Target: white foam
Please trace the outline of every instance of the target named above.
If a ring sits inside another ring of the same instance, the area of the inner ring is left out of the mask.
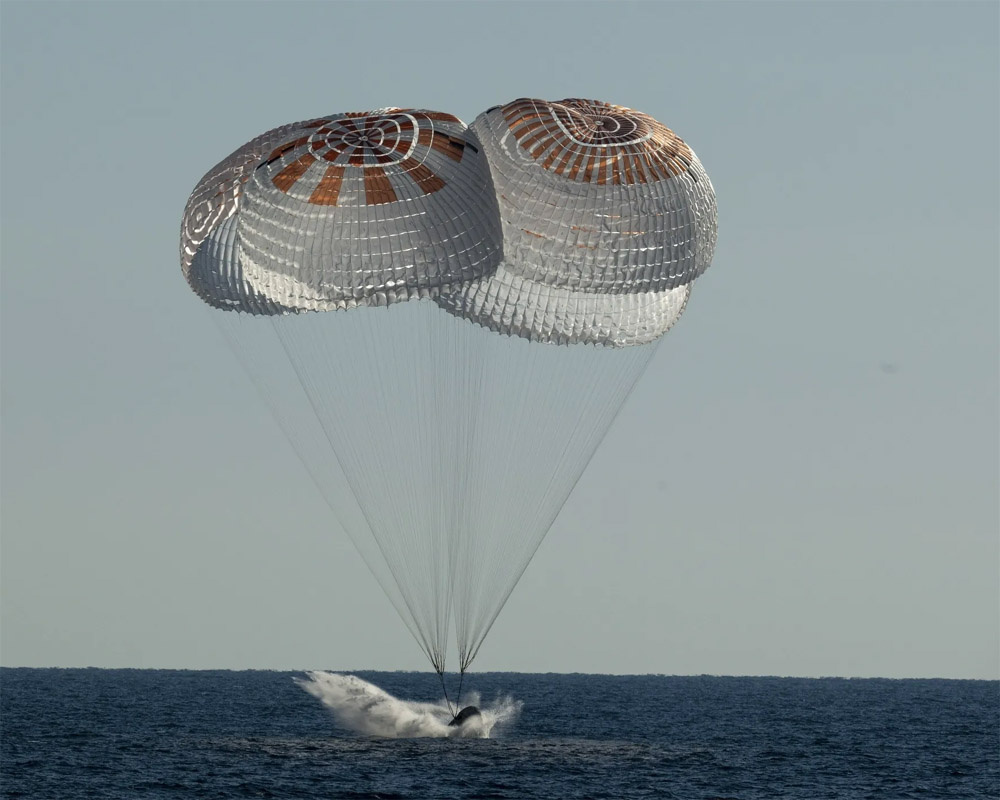
[[[311,670],[304,678],[295,678],[296,683],[331,709],[338,723],[349,730],[369,735],[390,738],[438,737],[465,738],[489,738],[496,726],[513,722],[521,712],[522,703],[507,697],[501,698],[485,707],[481,705],[478,693],[468,692],[460,705],[474,705],[480,708],[481,716],[470,720],[461,726],[448,727],[453,715],[443,698],[438,704],[397,699],[377,686],[352,675]]]

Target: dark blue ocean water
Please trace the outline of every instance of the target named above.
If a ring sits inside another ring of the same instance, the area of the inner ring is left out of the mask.
[[[293,682],[294,673],[209,671],[0,669],[3,798],[87,798],[543,798],[880,798],[995,798],[1000,796],[1000,683],[991,681],[738,678],[476,673],[470,679],[486,705],[507,695],[524,703],[519,717],[495,728],[490,739],[387,739],[358,734],[339,725],[329,709]],[[356,673],[398,697],[436,702],[441,693],[432,673]]]

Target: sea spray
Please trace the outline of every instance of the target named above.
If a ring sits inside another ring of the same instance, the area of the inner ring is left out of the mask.
[[[496,727],[515,722],[523,703],[503,696],[485,707],[481,707],[479,695],[473,691],[465,695],[465,703],[480,706],[482,717],[457,727],[448,727],[453,715],[446,702],[430,703],[398,699],[382,689],[353,675],[311,670],[304,678],[294,678],[296,683],[331,709],[338,723],[349,730],[369,735],[390,738],[438,737],[443,738],[489,738]]]

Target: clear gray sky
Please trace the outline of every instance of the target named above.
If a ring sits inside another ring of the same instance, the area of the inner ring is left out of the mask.
[[[521,96],[598,98],[648,112],[678,132],[699,154],[719,194],[720,236],[716,258],[508,603],[474,665],[482,670],[997,678],[1000,673],[1000,559],[998,495],[998,135],[998,7],[997,3],[89,3],[3,2],[2,31],[2,663],[6,665],[427,669],[421,653],[342,533],[179,270],[177,229],[186,196],[209,167],[249,138],[275,125],[327,113],[394,105],[447,110],[470,122],[482,109]]]

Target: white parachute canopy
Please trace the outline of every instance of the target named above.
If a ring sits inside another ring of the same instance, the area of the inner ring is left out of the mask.
[[[438,112],[397,108],[333,115],[277,128],[251,141],[213,169],[198,184],[185,209],[181,241],[182,270],[195,292],[216,310],[217,321],[327,502],[437,671],[443,673],[453,631],[460,670],[465,672],[515,585],[666,331],[687,304],[692,281],[709,266],[715,242],[715,202],[711,184],[693,152],[672,132],[645,114],[595,101],[520,100],[488,110],[468,129],[456,117]]]

